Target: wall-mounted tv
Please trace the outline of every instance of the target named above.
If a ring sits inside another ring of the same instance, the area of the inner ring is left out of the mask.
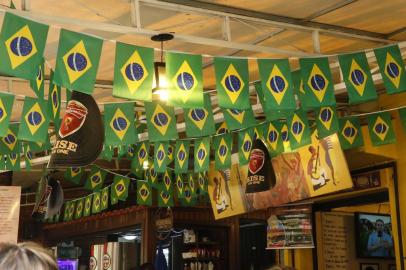
[[[361,258],[374,258],[393,259],[395,256],[393,243],[391,218],[390,215],[371,213],[363,213],[357,212],[354,217],[355,221],[356,234],[355,239],[356,244],[357,256]]]

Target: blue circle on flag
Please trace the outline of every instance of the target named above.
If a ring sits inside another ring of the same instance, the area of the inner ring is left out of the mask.
[[[247,140],[245,142],[244,140],[243,146],[243,150],[246,152],[250,151],[252,143],[250,142],[252,141]]]
[[[206,151],[203,149],[199,149],[197,153],[198,158],[199,160],[203,160],[204,159],[206,155]]]
[[[364,81],[365,80],[364,75],[361,70],[357,69],[356,69],[351,72],[351,80],[354,84],[358,86],[359,86],[360,84],[361,86]]]
[[[182,161],[185,159],[186,155],[185,151],[181,150],[178,152],[178,159]]]
[[[188,91],[186,90],[191,90],[194,84],[194,79],[192,75],[190,73],[186,72],[181,72],[177,77],[177,84],[180,89],[183,90]]]
[[[225,78],[225,85],[227,90],[231,92],[236,92],[240,90],[242,84],[240,80],[237,76],[233,75],[230,75]]]
[[[143,149],[142,148],[139,152],[139,156],[140,158],[144,158],[146,155],[146,151]]]
[[[289,139],[289,135],[287,131],[282,131],[281,133],[281,137],[284,142],[287,142]]]
[[[242,113],[242,111],[237,109],[230,109],[230,112],[235,115],[238,115]]]
[[[115,130],[122,131],[126,129],[127,125],[127,120],[122,117],[116,117],[113,121],[113,127]]]
[[[278,137],[278,133],[275,131],[273,130],[269,132],[268,137],[270,142],[272,143],[276,141],[277,141]]]
[[[28,113],[28,121],[30,125],[36,126],[40,124],[42,120],[42,117],[40,113],[36,111],[35,111]]]
[[[168,118],[166,114],[164,113],[157,113],[154,117],[153,122],[154,120],[154,123],[158,126],[164,126],[168,124]]]
[[[20,37],[16,37],[11,41],[10,46],[12,48],[10,48],[13,53],[18,56],[25,56],[29,55],[32,51],[33,47],[31,41],[25,37],[19,36]]]
[[[324,109],[322,109],[320,113],[320,119],[324,122],[328,122],[332,117],[332,113],[330,109],[326,108]]]
[[[93,175],[91,180],[93,181],[91,182],[97,183],[101,180],[99,176],[97,175]]]
[[[164,156],[164,151],[160,150],[158,150],[157,155],[158,160],[163,160]]]
[[[311,77],[311,84],[313,89],[317,91],[320,91],[324,89],[326,85],[326,81],[325,81],[324,77],[318,74],[317,74]]]
[[[375,132],[379,134],[384,134],[386,132],[387,128],[387,126],[383,123],[377,123],[379,124],[375,125]]]
[[[144,70],[142,66],[140,64],[136,63],[131,63],[127,65],[125,69],[125,73],[127,78],[132,81],[138,81],[142,79],[144,75]]]
[[[286,86],[285,80],[280,76],[275,76],[271,78],[270,83],[270,89],[276,93],[280,93],[284,91]]]
[[[355,136],[356,130],[352,127],[346,127],[343,132],[345,137],[350,138],[354,136]]]
[[[76,53],[72,53],[68,56],[67,63],[70,69],[74,70],[75,71],[80,71],[84,70],[87,66],[88,62],[86,57],[82,54],[78,52],[74,52]]]
[[[192,119],[195,121],[200,121],[204,119],[206,115],[206,114],[205,110],[201,109],[192,109],[191,114]]]
[[[225,156],[227,153],[227,147],[225,145],[221,145],[219,149],[219,155],[221,156]]]
[[[297,135],[301,133],[303,130],[303,124],[301,122],[297,121],[295,121],[292,126],[292,132]]]
[[[387,72],[390,77],[395,78],[399,76],[400,72],[399,68],[397,64],[393,62],[391,62],[387,64],[386,69]]]

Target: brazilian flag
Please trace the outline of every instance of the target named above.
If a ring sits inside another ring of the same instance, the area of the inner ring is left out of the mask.
[[[146,175],[146,177],[144,178],[148,179],[149,182],[152,187],[156,187],[157,186],[158,178],[158,174],[155,169],[154,166],[153,162],[149,169],[145,171]]]
[[[101,192],[94,192],[93,195],[92,212],[92,214],[100,213],[101,211]]]
[[[321,139],[331,135],[338,132],[339,130],[339,126],[337,113],[335,107],[320,107],[316,112],[316,125],[318,133],[318,137]]]
[[[75,184],[79,185],[84,171],[83,168],[79,167],[73,167],[66,169],[66,170],[64,174],[64,178],[69,181]]]
[[[170,191],[169,191],[162,190],[158,191],[158,207],[170,207],[174,206],[173,193],[174,192]]]
[[[92,208],[92,204],[93,194],[91,194],[85,197],[84,207],[83,216],[88,217],[86,216],[90,216]]]
[[[340,127],[339,138],[342,149],[345,150],[349,149],[363,146],[364,144],[361,127],[360,120],[358,117],[347,117],[339,119],[339,125]]]
[[[194,171],[197,172],[207,171],[209,169],[210,155],[210,137],[206,137],[204,138],[196,139],[194,142]]]
[[[271,157],[274,157],[278,155],[284,151],[284,148],[281,133],[282,123],[278,121],[280,120],[275,120],[273,121],[267,122],[264,126],[265,129],[263,131],[265,135],[268,151]]]
[[[187,54],[170,52],[166,52],[166,75],[168,82],[169,97],[168,104],[172,106],[176,106],[186,108],[192,108],[203,107],[204,103],[203,98],[203,87],[202,64],[202,56],[200,55]]]
[[[296,103],[294,95],[294,86],[291,75],[288,59],[258,59],[258,65],[261,82],[260,90],[262,90],[265,108],[263,108],[268,120],[274,120],[293,112],[296,108]],[[257,93],[259,87],[256,85]]]
[[[53,78],[54,74],[52,70],[51,69],[51,73],[49,87],[48,102],[49,114],[54,123],[58,122],[60,117],[61,101],[61,87],[60,87],[53,83]]]
[[[107,173],[108,172],[104,170],[93,164],[90,172],[88,176],[84,188],[90,191],[96,191],[100,190],[103,186]]]
[[[145,101],[151,101],[152,97],[152,89],[154,74],[154,50],[150,48],[136,46],[118,42],[117,41],[116,45],[114,72],[113,95],[115,97],[140,100]]]
[[[223,122],[215,124],[215,128],[216,130],[215,134],[221,134],[229,132],[229,130],[226,122]]]
[[[24,154],[25,168],[27,171],[31,170],[32,165],[33,153],[30,148],[30,147],[28,143],[24,143]]]
[[[162,173],[166,171],[168,160],[168,142],[156,142],[154,146],[154,167],[156,171],[157,172]]]
[[[100,155],[100,158],[108,161],[111,161],[113,157],[114,153],[114,148],[115,147],[104,144],[103,147],[102,151]]]
[[[180,201],[183,207],[184,206],[194,206],[196,203],[196,199],[194,194],[192,194],[191,190],[188,184],[185,184],[184,191],[184,196]]]
[[[334,88],[334,84],[329,66],[329,62],[327,57],[323,57],[319,58],[303,58],[299,59],[301,71],[301,76],[303,80],[303,92],[299,90],[299,97],[303,108],[307,111],[311,109],[322,107],[331,106],[335,106],[336,103],[335,98]]]
[[[289,131],[289,140],[291,149],[294,150],[300,147],[307,145],[311,143],[311,136],[308,122],[306,114],[301,108],[287,118],[288,125]]]
[[[214,136],[213,147],[215,151],[215,166],[216,170],[231,168],[231,154],[232,150],[233,140],[232,134],[228,133],[226,133],[215,137]]]
[[[104,116],[105,138],[105,145],[128,145],[135,142],[137,139],[134,118],[134,103],[121,103],[119,104],[116,103],[112,104],[104,104]]]
[[[176,179],[175,184],[177,192],[177,197],[179,198],[183,198],[184,196],[184,179],[182,174],[176,174]]]
[[[173,162],[174,158],[174,147],[173,145],[169,143],[168,145],[167,160],[167,165],[169,165]]]
[[[252,108],[250,108],[246,110],[232,109],[222,109],[225,121],[229,130],[233,130],[246,128],[255,126],[257,124]]]
[[[391,116],[391,112],[379,112],[381,113],[370,114],[367,118],[369,134],[371,139],[371,141],[374,146],[378,146],[388,144],[396,143],[396,139],[392,123]]]
[[[147,123],[148,133],[150,142],[163,141],[167,141],[173,139],[177,139],[178,135],[176,127],[176,120],[175,115],[174,108],[157,102],[145,102],[145,106]]]
[[[152,204],[152,190],[148,181],[137,180],[137,204],[140,205],[146,205],[151,206]]]
[[[196,196],[197,191],[197,187],[196,183],[195,174],[193,173],[189,173],[188,176],[188,180],[187,184],[190,189],[190,190],[192,194],[192,196]]]
[[[388,94],[394,94],[406,91],[406,77],[404,64],[398,44],[375,49],[374,51],[377,61],[382,77],[384,85]]]
[[[0,36],[0,59],[2,59],[2,63],[0,66],[0,73],[30,80],[35,76],[37,68],[40,64],[42,60],[49,28],[49,26],[26,19],[10,13],[5,13]]]
[[[126,157],[130,159],[134,158],[135,150],[134,146],[133,145],[129,145],[128,144],[127,149]]]
[[[103,41],[97,38],[83,34],[70,31],[65,29],[61,29],[59,39],[58,52],[57,52],[55,72],[54,83],[61,86],[88,94],[92,94],[96,78]]]
[[[20,145],[21,146],[20,142],[17,137],[17,136],[19,129],[19,124],[15,123],[11,123],[8,128],[6,135],[0,139],[0,153],[5,154],[9,154],[13,152],[20,153],[21,151]]]
[[[172,183],[172,174],[170,170],[166,170],[163,176],[161,185],[161,189],[162,189],[166,191],[171,191],[173,190]]]
[[[5,93],[0,93],[0,137],[5,137],[7,134],[8,129],[10,121],[10,117],[11,117],[14,100],[15,99],[14,95]]]
[[[254,130],[253,128],[247,128],[249,129],[244,129],[238,132],[238,148],[239,164],[241,165],[245,165],[249,163],[249,159],[253,142]]]
[[[18,138],[21,140],[45,143],[48,134],[49,118],[48,114],[48,110],[47,106],[46,101],[29,97],[25,97],[22,115],[18,134]]]
[[[174,169],[176,173],[183,173],[187,172],[188,168],[189,160],[189,151],[190,141],[186,140],[178,140],[176,141],[175,154],[175,167]]]
[[[198,184],[199,193],[202,194],[208,193],[208,177],[207,172],[201,172],[203,173],[199,173],[198,176],[197,180]]]
[[[76,209],[76,205],[78,201],[79,200],[73,200],[69,202],[68,217],[68,221],[71,221],[74,217],[74,216]]]
[[[377,93],[374,84],[369,66],[365,52],[359,52],[361,53],[356,53],[339,55],[338,58],[349,99],[349,104],[355,104],[359,103],[366,102],[377,99]]]
[[[217,94],[219,105],[222,108],[245,110],[251,108],[249,97],[249,82],[248,59],[226,58],[214,57],[214,63]]]
[[[281,132],[281,136],[284,148],[284,152],[290,152],[291,150],[290,144],[289,131],[288,125],[285,121],[283,124],[282,122]]]
[[[135,155],[133,159],[132,160],[131,167],[133,170],[138,169],[142,169],[145,161],[148,161],[149,146],[149,142],[148,141],[144,141],[136,144],[135,149]]]
[[[102,211],[108,208],[109,198],[109,191],[110,187],[108,186],[104,188],[101,191],[101,203],[100,210]]]
[[[41,62],[39,64],[36,68],[35,73],[35,77],[30,80],[30,86],[31,88],[39,99],[43,99],[44,97],[44,87],[45,65],[45,60],[42,58]]]
[[[77,206],[75,208],[74,219],[78,219],[82,217],[84,209],[84,204],[85,198],[81,198],[74,201],[76,202],[72,203]]]
[[[128,192],[130,180],[130,178],[123,176],[119,175],[115,175],[111,189],[111,197],[114,197],[121,201],[125,201],[126,200],[128,196]]]
[[[215,127],[212,108],[211,104],[210,95],[208,94],[204,94],[204,105],[199,108],[184,109],[184,114],[186,129],[186,133],[187,137],[199,137],[211,135],[215,133]]]
[[[20,154],[19,152],[15,152],[7,155],[6,163],[5,168],[7,170],[15,171],[19,171],[21,170],[20,165]]]

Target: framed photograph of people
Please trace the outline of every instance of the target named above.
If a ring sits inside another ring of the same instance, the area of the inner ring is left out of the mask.
[[[379,264],[375,263],[360,263],[360,270],[378,270],[380,269]]]

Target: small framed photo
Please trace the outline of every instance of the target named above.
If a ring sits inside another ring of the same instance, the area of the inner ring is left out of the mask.
[[[388,270],[396,270],[396,265],[395,264],[391,264],[388,266]]]
[[[360,263],[360,270],[380,270],[379,264],[373,263]]]

